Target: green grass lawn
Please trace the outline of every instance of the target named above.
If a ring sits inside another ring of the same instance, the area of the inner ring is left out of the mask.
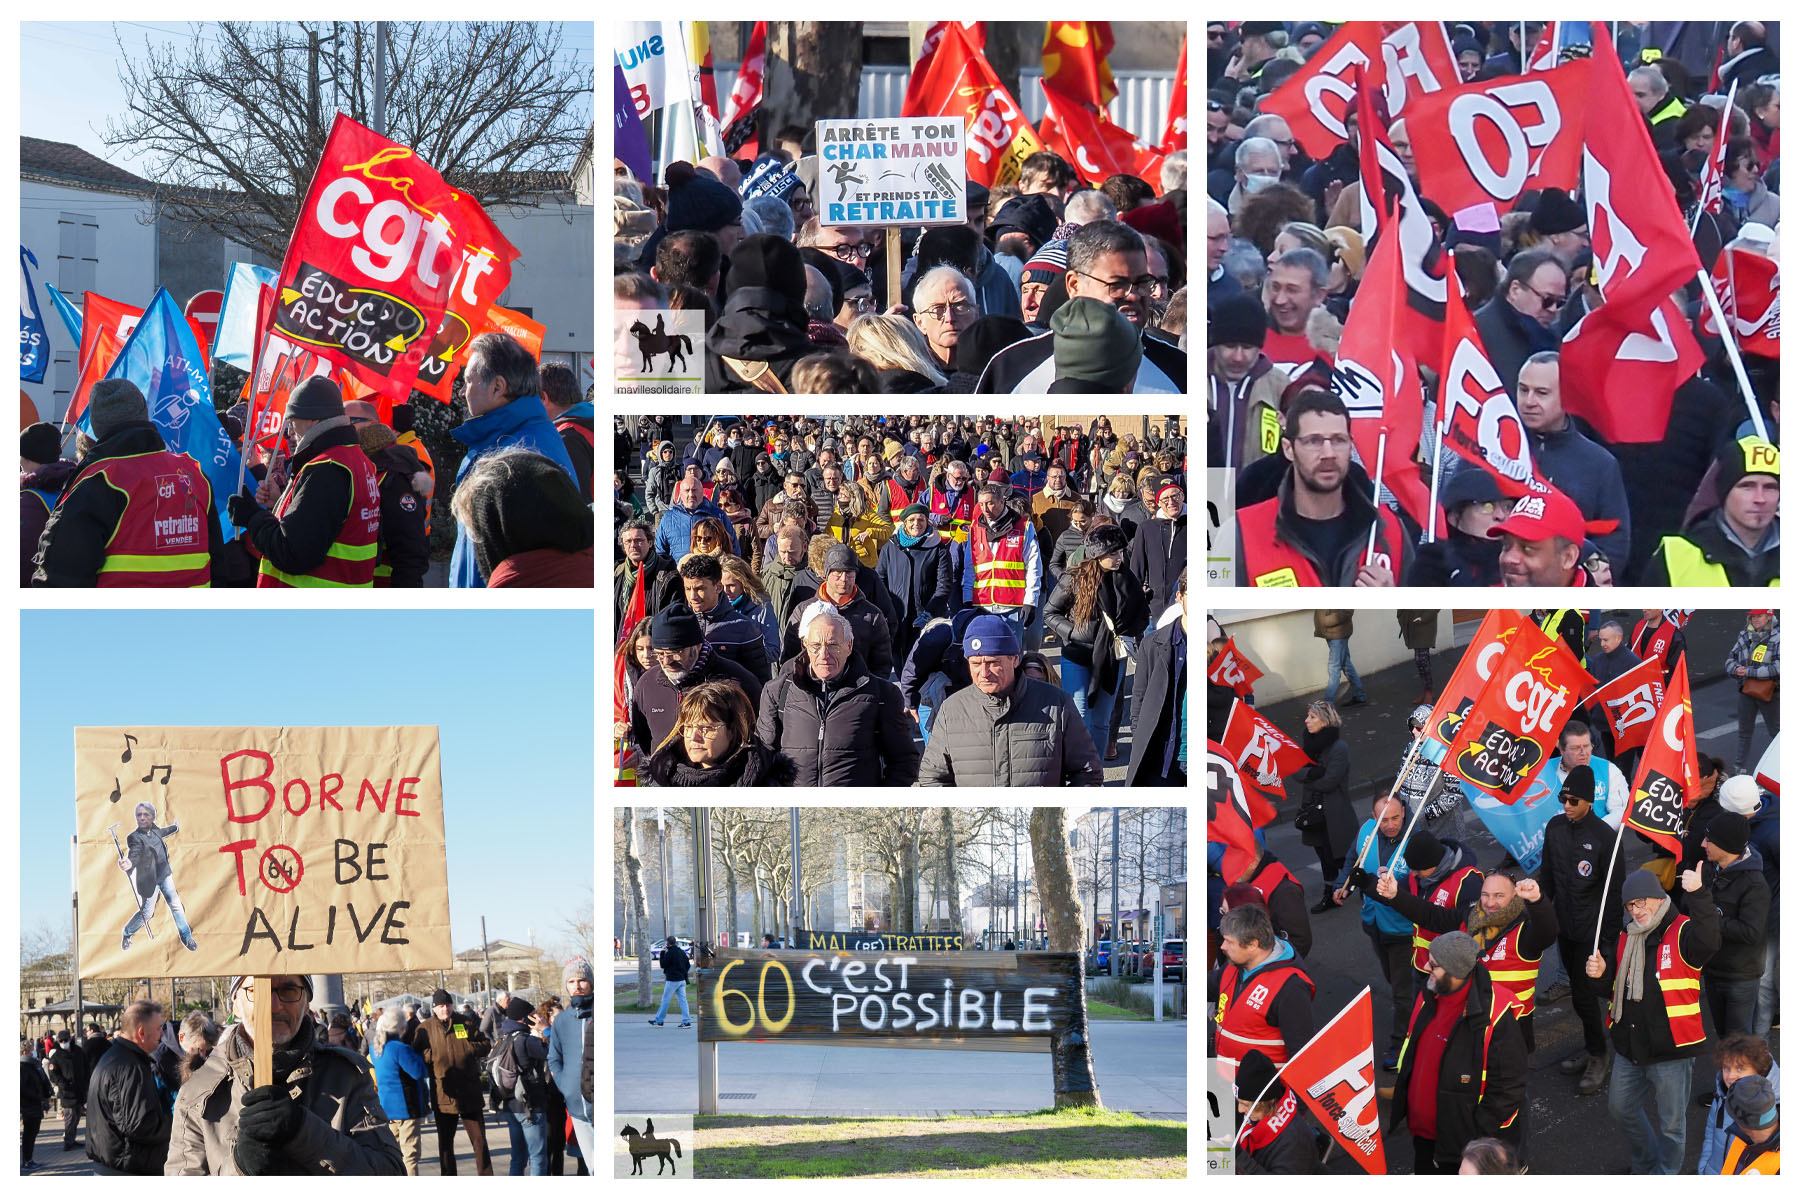
[[[1123,1020],[1148,1021],[1152,1019],[1149,1014],[1135,1011],[1090,998],[1087,1004],[1089,1018],[1093,1020]]]
[[[1147,1119],[1128,1113],[1094,1109],[1070,1109],[988,1117],[860,1118],[725,1115],[696,1117],[694,1171],[697,1178],[1187,1178],[1187,1130],[1184,1122]]]
[[[637,987],[633,985],[628,987],[615,989],[615,1012],[654,1012],[660,1003],[661,985],[652,986],[651,1003],[646,1007],[642,1007],[637,1004]]]

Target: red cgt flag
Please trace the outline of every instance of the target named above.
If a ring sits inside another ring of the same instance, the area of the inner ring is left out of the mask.
[[[1038,130],[1045,146],[1070,162],[1085,181],[1097,186],[1112,176],[1121,174],[1135,176],[1151,181],[1158,178],[1163,153],[1114,123],[1104,110],[1083,104],[1050,88],[1046,80],[1045,92],[1047,107]]]
[[[1623,822],[1680,858],[1687,825],[1685,798],[1697,789],[1699,778],[1685,653],[1679,661],[1652,724],[1632,785],[1631,801]]]
[[[1443,768],[1508,805],[1522,798],[1580,699],[1592,692],[1594,681],[1560,639],[1551,638],[1533,624],[1522,622],[1458,729]]]
[[[1463,719],[1485,687],[1524,621],[1519,612],[1503,609],[1489,610],[1439,696],[1426,727],[1427,733],[1447,748],[1453,743]]]
[[[922,102],[919,94],[947,28],[959,24],[970,44],[978,51],[985,49],[985,22],[954,22],[938,21],[929,24],[922,38],[919,57],[910,74],[902,110],[902,115],[926,115],[921,111],[915,113],[915,106]]]
[[[927,65],[924,57],[915,69],[901,116],[950,116],[964,119],[967,126],[967,178],[986,187],[1016,182],[1023,159],[1044,148],[1043,143],[982,53],[959,23],[945,23],[941,38]]]
[[[1719,255],[1711,274],[1722,310],[1732,326],[1740,351],[1774,359],[1780,357],[1780,266],[1774,259],[1744,248],[1727,247]],[[1702,330],[1710,336],[1721,336],[1709,307],[1702,310]]]
[[[1478,330],[1463,301],[1460,284],[1453,271],[1447,274],[1446,303],[1440,393],[1441,432],[1444,442],[1465,459],[1493,476],[1504,494],[1516,496],[1549,488],[1535,470],[1526,429],[1511,398],[1486,352]]]
[[[1660,656],[1651,656],[1603,686],[1583,702],[1583,707],[1601,709],[1612,732],[1615,755],[1646,745],[1656,715],[1662,706],[1664,698],[1663,664]]]
[[[1356,92],[1354,77],[1359,68],[1367,68],[1375,83],[1384,89],[1389,119],[1401,117],[1409,103],[1422,96],[1459,83],[1460,75],[1442,22],[1394,22],[1350,21],[1312,54],[1306,65],[1278,87],[1264,102],[1261,111],[1285,117],[1294,137],[1312,158],[1322,159],[1347,139],[1346,115]]]
[[[1594,39],[1582,181],[1598,284],[1605,303],[1587,312],[1565,335],[1561,353],[1561,388],[1566,411],[1589,421],[1606,441],[1654,442],[1666,436],[1674,390],[1695,374],[1704,360],[1687,320],[1670,296],[1701,270],[1695,248],[1602,21],[1591,22]]]
[[[1420,189],[1450,214],[1481,204],[1493,204],[1498,212],[1510,212],[1524,190],[1556,187],[1571,190],[1579,183],[1591,60],[1578,59],[1559,67],[1525,76],[1508,76],[1444,89],[1419,98],[1408,109],[1406,118],[1414,149]]]
[[[273,329],[352,372],[361,382],[399,402],[409,397],[428,351],[443,355],[436,337],[448,312],[483,313],[505,288],[516,254],[471,196],[452,188],[410,149],[392,142],[339,113],[305,197],[278,277]]]
[[[1188,41],[1184,34],[1175,80],[1172,87],[1160,148],[1165,155],[1187,148],[1188,118]]]
[[[1264,675],[1236,648],[1234,639],[1227,638],[1225,645],[1208,666],[1208,681],[1232,688],[1239,697],[1248,698],[1251,694],[1256,680]]]
[[[1251,819],[1249,794],[1228,752],[1218,743],[1208,740],[1206,760],[1207,778],[1207,840],[1227,846],[1221,868],[1223,878],[1234,881],[1253,865],[1260,854]]]
[[[1058,92],[1077,102],[1104,108],[1119,92],[1106,59],[1115,45],[1109,22],[1048,21],[1042,50],[1043,84],[1046,90]]]
[[[1367,986],[1281,1068],[1280,1077],[1312,1111],[1322,1126],[1368,1175],[1385,1175],[1387,1171],[1376,1094],[1371,991]]]
[[[1252,706],[1240,700],[1234,702],[1220,743],[1238,770],[1245,787],[1252,827],[1258,828],[1271,824],[1278,816],[1276,806],[1283,789],[1283,780],[1298,773],[1312,761],[1297,744]]]

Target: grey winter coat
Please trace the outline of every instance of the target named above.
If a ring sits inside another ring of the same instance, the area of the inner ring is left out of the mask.
[[[1069,696],[1055,686],[1020,674],[1010,691],[990,697],[972,685],[948,697],[936,715],[920,772],[920,783],[929,786],[993,786],[1024,787],[1101,786],[1105,780],[1101,760]]]

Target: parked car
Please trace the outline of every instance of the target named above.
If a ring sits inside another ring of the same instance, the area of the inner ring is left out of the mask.
[[[1102,940],[1097,943],[1097,961],[1098,969],[1104,972],[1108,969],[1112,944],[1111,940]]]
[[[1162,970],[1165,980],[1179,980],[1184,977],[1185,957],[1185,941],[1181,939],[1166,939],[1162,945]]]
[[[1145,974],[1146,956],[1149,952],[1148,942],[1134,940],[1123,944],[1121,951],[1122,974],[1133,975]]]
[[[694,941],[690,938],[677,936],[675,940],[680,949],[692,960],[694,951]],[[666,939],[659,939],[650,947],[653,960],[658,959],[666,946]]]

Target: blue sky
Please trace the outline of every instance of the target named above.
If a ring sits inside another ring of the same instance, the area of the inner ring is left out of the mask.
[[[68,843],[74,832],[73,727],[80,725],[439,725],[453,942],[457,952],[478,945],[484,912],[489,938],[525,942],[531,929],[545,948],[557,946],[562,921],[592,899],[595,873],[594,622],[592,610],[283,611],[89,610],[21,612],[21,929],[68,923]],[[234,664],[228,674],[244,682],[228,691],[216,685],[223,668],[205,669],[207,659]],[[224,635],[250,654],[225,646]]]
[[[119,81],[120,43],[128,54],[141,55],[145,46],[184,45],[197,37],[209,38],[208,22],[87,21],[83,22],[21,22],[20,90],[22,103],[19,133],[26,136],[75,144],[126,169],[135,169],[134,158],[106,147],[101,137],[109,117],[119,119],[126,111],[126,95]],[[594,61],[594,25],[589,22],[564,22],[563,49],[591,71]]]

